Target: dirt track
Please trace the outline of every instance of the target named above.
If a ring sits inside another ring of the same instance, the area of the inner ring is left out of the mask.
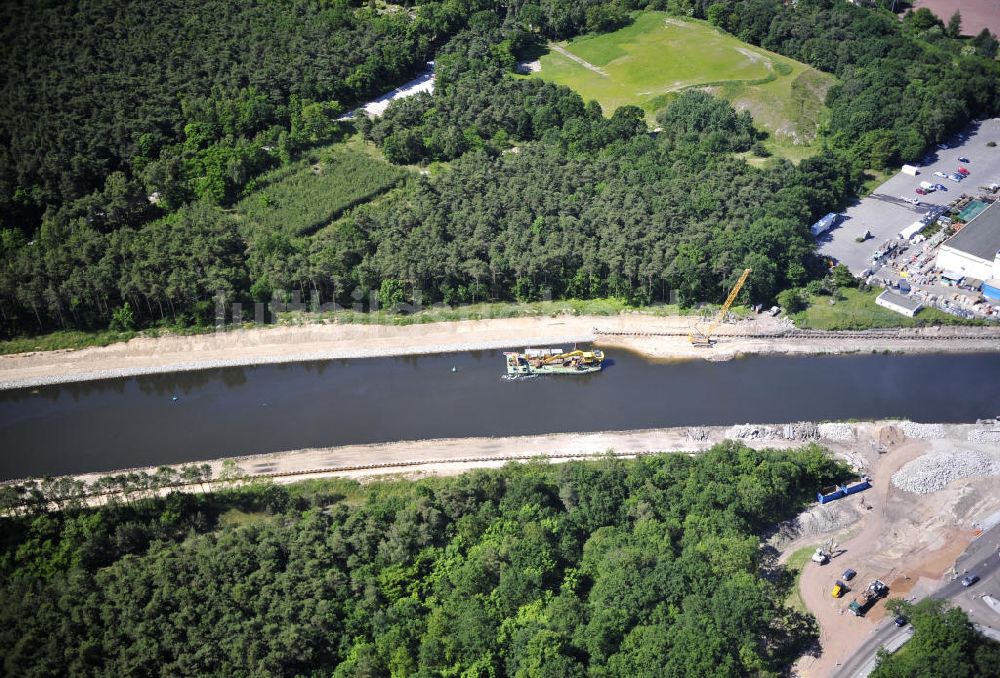
[[[635,350],[654,358],[727,360],[740,355],[774,353],[846,353],[890,350],[904,352],[1000,350],[1000,328],[933,328],[905,331],[897,335],[883,331],[870,335],[792,332],[787,323],[765,316],[720,327],[715,334],[719,342],[711,349],[693,348],[687,337],[697,320],[693,317],[661,317],[632,313],[609,317],[565,316],[443,322],[404,326],[349,324],[312,324],[221,332],[207,335],[142,338],[105,347],[0,356],[0,389],[219,367],[318,360],[451,352],[595,341],[605,347]]]

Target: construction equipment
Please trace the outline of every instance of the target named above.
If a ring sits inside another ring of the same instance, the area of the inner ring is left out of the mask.
[[[689,334],[689,340],[693,346],[709,348],[713,345],[712,334],[725,318],[729,309],[751,272],[751,268],[746,268],[737,282],[732,289],[712,324],[703,333],[695,327],[695,332]]]
[[[811,559],[814,562],[824,565],[829,561],[838,544],[831,539],[826,542],[823,546],[817,548]]]
[[[863,616],[874,603],[880,598],[888,593],[888,586],[881,581],[877,579],[872,581],[862,594],[849,604],[848,608],[850,612],[856,616]]]
[[[604,360],[604,353],[597,349],[586,351],[574,349],[568,352],[558,348],[546,348],[536,349],[528,348],[523,353],[515,352],[505,352],[508,375],[513,376],[535,374],[579,374],[600,371]]]

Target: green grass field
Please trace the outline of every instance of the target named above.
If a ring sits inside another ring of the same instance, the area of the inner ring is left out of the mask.
[[[811,296],[809,308],[792,316],[796,326],[805,329],[830,330],[857,330],[875,328],[911,327],[926,325],[975,325],[984,323],[961,319],[934,308],[925,308],[918,312],[915,318],[910,318],[875,304],[875,299],[882,290],[873,290],[862,292],[856,289],[845,288],[841,290],[844,298],[836,301],[830,296]]]
[[[775,154],[797,160],[812,154],[811,144],[825,111],[823,99],[834,78],[793,60],[747,44],[703,22],[677,19],[661,12],[639,13],[631,25],[611,33],[581,37],[568,43],[557,43],[540,59],[541,71],[532,75],[568,86],[581,94],[585,100],[597,99],[608,116],[619,106],[630,104],[642,107],[651,123],[655,122],[655,114],[682,90],[693,87],[704,87],[731,102],[737,109],[750,111],[757,125],[771,134],[767,144]]]
[[[395,186],[409,173],[405,170],[391,165],[356,146],[339,144],[310,152],[308,157],[290,166],[277,169],[256,179],[250,194],[236,205],[235,210],[239,216],[243,233],[248,237],[253,233],[283,231],[291,235],[307,235],[328,224],[349,208],[371,200]]]

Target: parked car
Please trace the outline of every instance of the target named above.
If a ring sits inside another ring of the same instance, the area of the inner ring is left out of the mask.
[[[845,570],[842,576],[845,581],[851,581],[857,574],[855,570],[849,568],[849,569]]]
[[[958,159],[959,162],[967,163],[971,162],[967,157],[961,156]]]
[[[934,185],[934,189],[942,191],[948,191],[947,187],[942,184],[939,183]]]
[[[944,143],[940,143],[939,145],[938,143],[938,148],[942,150],[947,150],[950,148],[948,144]]]
[[[965,176],[969,176],[970,172],[967,168],[959,166],[957,170],[957,172]]]
[[[840,581],[836,581],[831,593],[832,597],[836,598],[840,598],[847,591],[847,587],[844,583]]]
[[[920,188],[919,187],[915,189],[915,192],[919,195],[926,195],[927,193],[926,189]]]
[[[906,625],[907,621],[904,617],[900,616],[896,616],[894,620],[894,624],[898,627],[902,627]]]
[[[969,587],[979,581],[979,577],[973,573],[962,578],[961,583],[964,587]]]
[[[953,181],[957,183],[961,182],[964,178],[962,175],[958,174],[950,174],[947,178],[952,181]]]
[[[934,175],[941,178],[946,178],[947,174],[943,172],[939,171],[934,171]]]

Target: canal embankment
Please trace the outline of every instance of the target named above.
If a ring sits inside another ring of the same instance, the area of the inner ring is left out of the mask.
[[[719,327],[714,334],[718,341],[711,350],[692,346],[687,335],[700,326],[695,316],[653,316],[629,312],[616,316],[562,316],[471,320],[402,325],[320,323],[237,330],[191,336],[140,337],[124,343],[75,350],[36,352],[0,356],[0,390],[55,384],[215,368],[344,359],[446,353],[539,345],[555,345],[590,342],[604,347],[632,350],[650,358],[666,360],[728,360],[739,356],[777,354],[840,354],[890,351],[900,353],[1000,351],[1000,327],[939,327],[861,332],[808,332],[794,329],[784,320],[760,316]]]
[[[601,373],[508,379],[500,350],[383,358],[348,359],[211,369],[33,387],[0,392],[0,479],[106,471],[295,450],[416,440],[492,438],[707,426],[730,426],[744,423],[903,418],[919,422],[967,422],[998,415],[1000,353],[858,354],[839,356],[766,355],[721,362],[699,360],[655,361],[629,350],[609,350]]]

